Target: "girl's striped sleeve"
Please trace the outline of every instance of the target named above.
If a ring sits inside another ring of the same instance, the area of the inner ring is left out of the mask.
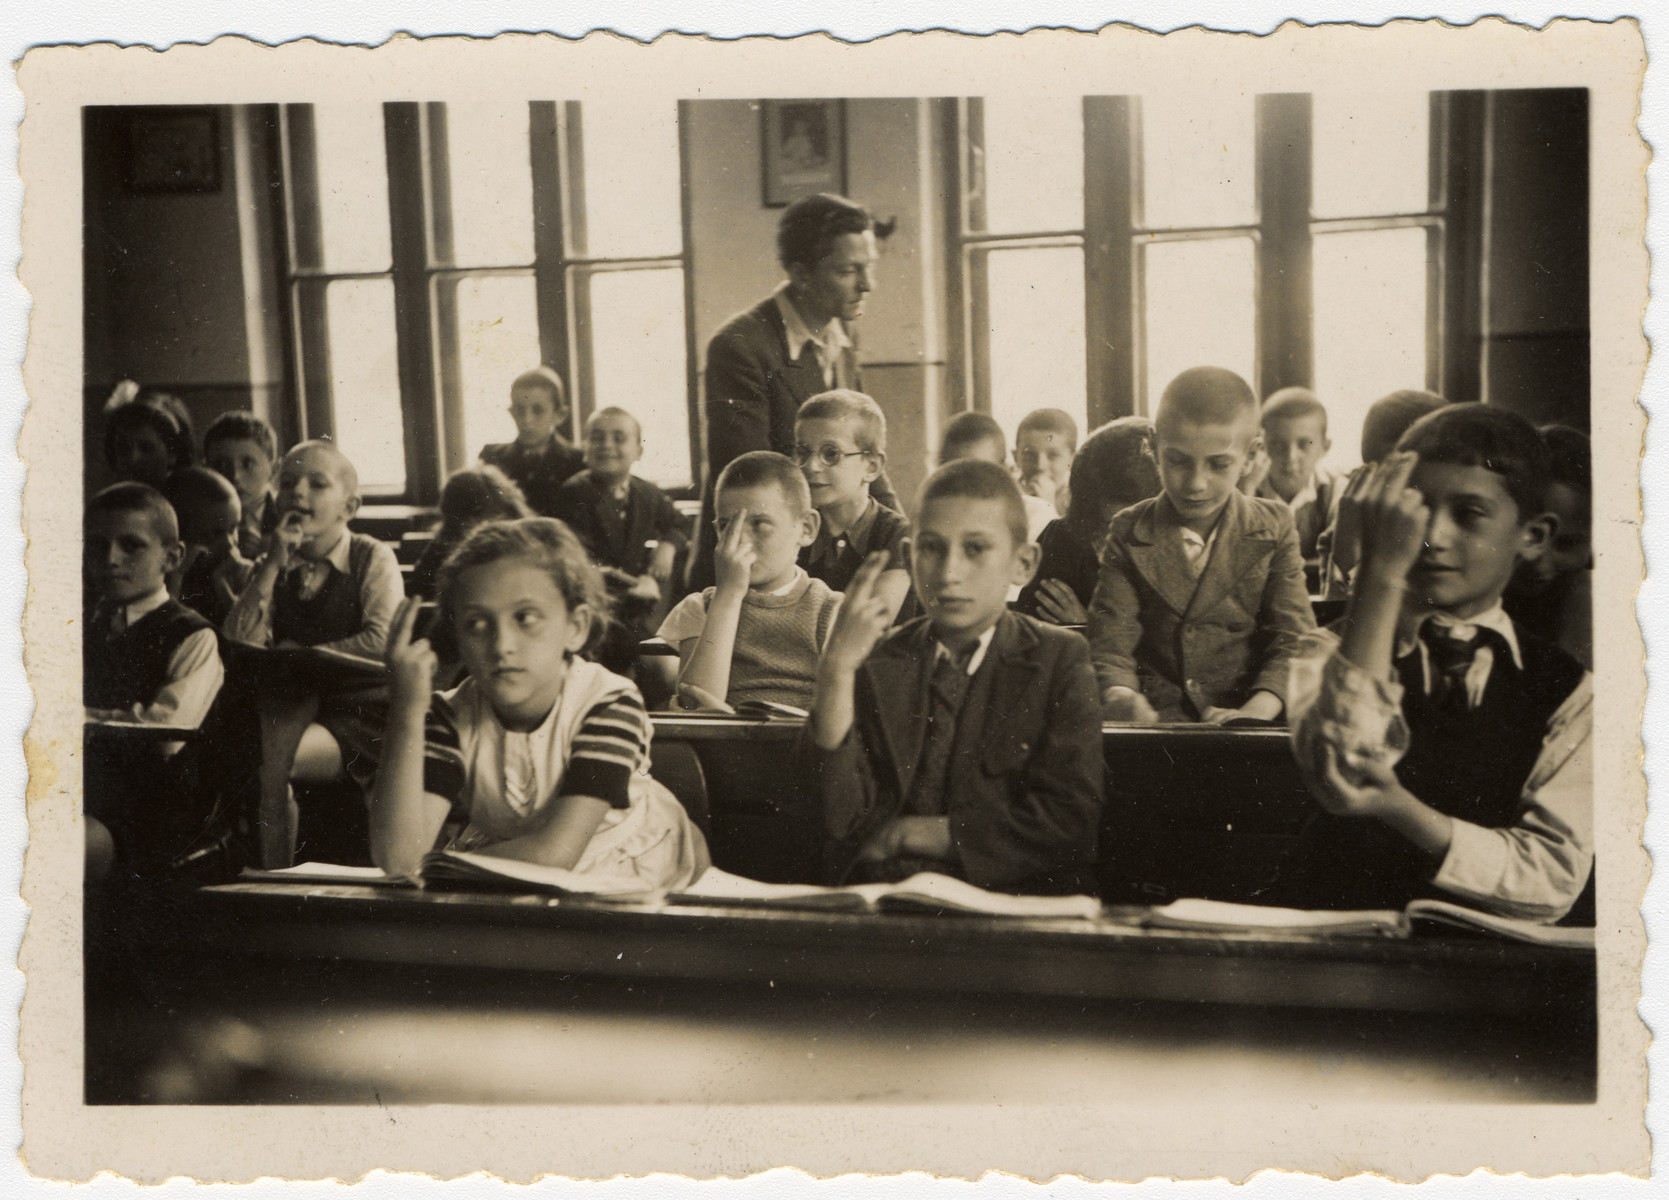
[[[559,790],[561,795],[583,795],[602,799],[614,808],[629,807],[628,786],[632,775],[646,759],[649,742],[649,720],[639,695],[632,690],[600,704],[588,713],[573,741],[570,759]]]

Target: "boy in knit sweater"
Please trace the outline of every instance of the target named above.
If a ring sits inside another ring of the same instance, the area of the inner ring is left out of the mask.
[[[685,598],[669,613],[658,635],[679,649],[678,697],[682,707],[727,710],[740,703],[757,700],[805,709],[812,694],[819,657],[840,602],[840,595],[796,564],[801,549],[813,542],[820,524],[804,475],[788,457],[770,451],[755,451],[734,459],[721,474],[714,493],[717,531],[716,586]]]

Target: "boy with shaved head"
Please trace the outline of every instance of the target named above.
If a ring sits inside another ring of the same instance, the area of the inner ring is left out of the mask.
[[[1163,489],[1160,495],[1124,510],[1113,519],[1089,616],[1088,633],[1101,688],[1104,716],[1118,722],[1277,720],[1283,715],[1288,669],[1300,636],[1314,627],[1293,518],[1288,506],[1244,495],[1238,487],[1251,468],[1259,434],[1259,406],[1248,384],[1230,370],[1201,366],[1181,373],[1164,391],[1155,422],[1155,453]]]
[[[395,552],[378,540],[349,531],[348,524],[360,505],[358,476],[352,462],[329,441],[312,439],[294,446],[279,466],[277,501],[279,520],[250,580],[226,619],[224,630],[231,639],[263,647],[313,646],[379,660],[404,592]],[[265,866],[284,866],[293,854],[297,815],[287,786],[291,778],[312,782],[339,778],[351,760],[357,774],[374,761],[383,714],[366,707],[376,697],[309,692],[293,680],[264,680],[259,700],[263,713],[261,855]]]

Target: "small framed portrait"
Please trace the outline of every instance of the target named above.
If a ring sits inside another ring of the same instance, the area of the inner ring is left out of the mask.
[[[129,117],[126,180],[128,191],[135,193],[206,193],[220,190],[219,114],[213,107],[141,108]]]
[[[822,192],[844,193],[845,189],[845,139],[843,103],[837,99],[810,99],[806,100],[767,100],[762,102],[763,196],[766,207],[782,207],[806,195]]]

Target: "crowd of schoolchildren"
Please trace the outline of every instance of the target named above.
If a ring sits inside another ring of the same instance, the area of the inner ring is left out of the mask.
[[[887,461],[887,418],[869,395],[834,387],[799,406],[790,454],[756,450],[734,457],[713,482],[713,586],[685,594],[688,527],[666,494],[634,472],[645,434],[625,409],[593,412],[577,448],[561,436],[570,414],[560,377],[541,366],[510,385],[516,436],[446,482],[439,529],[406,580],[389,546],[349,528],[362,500],[353,462],[325,439],[280,449],[269,424],[247,411],[218,416],[196,447],[185,408],[164,393],[126,390],[106,415],[106,461],[118,479],[86,504],[85,700],[91,719],[204,729],[88,761],[89,873],[165,871],[220,826],[243,839],[245,860],[285,866],[296,851],[296,784],[345,779],[363,799],[370,861],[409,876],[440,845],[572,869],[600,882],[686,887],[709,863],[701,831],[648,770],[652,707],[723,712],[773,706],[807,711],[793,759],[829,882],[893,881],[929,869],[1002,891],[1094,890],[1104,791],[1103,722],[1286,725],[1316,813],[1271,896],[1310,906],[1386,907],[1429,893],[1540,922],[1566,917],[1592,874],[1589,462],[1586,436],[1487,405],[1399,391],[1373,404],[1350,476],[1328,471],[1328,409],[1310,390],[1286,388],[1261,401],[1242,377],[1214,366],[1186,370],[1165,388],[1151,419],[1126,416],[1080,438],[1065,411],[1038,408],[1010,436],[987,414],[962,413],[943,428],[938,461],[907,516],[870,493]],[[386,664],[361,676],[319,675],[286,647],[322,647]],[[172,812],[169,799],[206,780],[234,780],[246,799]],[[1343,601],[1342,616],[1318,630],[1313,600]],[[677,654],[640,655],[651,638]]]

